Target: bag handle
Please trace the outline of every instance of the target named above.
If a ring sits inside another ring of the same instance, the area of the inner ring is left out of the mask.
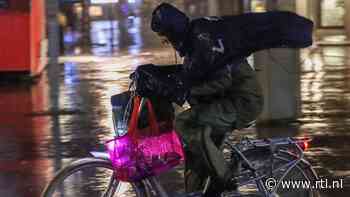
[[[133,99],[133,107],[130,120],[128,127],[128,135],[130,135],[131,139],[133,139],[134,142],[136,138],[137,140],[137,137],[134,131],[137,126],[137,123],[138,109],[140,106],[140,97],[136,96]]]
[[[151,132],[151,134],[155,135],[160,133],[159,130],[158,122],[157,121],[153,106],[150,100],[148,99],[147,98],[146,102],[148,110],[148,120],[150,124]]]
[[[134,99],[134,104],[132,112],[132,114],[129,125],[128,132],[131,136],[132,138],[136,140],[139,134],[138,131],[138,124],[139,116],[143,107],[141,102],[144,98],[141,100],[140,96],[135,96]],[[157,134],[159,133],[159,129],[154,110],[153,111],[153,107],[149,99],[146,99],[146,104],[148,111],[148,121],[150,126],[151,132],[148,134]]]

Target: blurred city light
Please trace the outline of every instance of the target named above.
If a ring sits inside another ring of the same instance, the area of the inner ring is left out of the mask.
[[[91,0],[91,4],[100,4],[113,3],[117,3],[120,1],[118,0]]]
[[[251,3],[251,7],[253,12],[265,12],[266,10],[266,2],[262,0],[252,0]]]
[[[103,16],[104,12],[103,14],[103,10],[102,7],[98,6],[91,6],[89,9],[89,15],[95,17]]]

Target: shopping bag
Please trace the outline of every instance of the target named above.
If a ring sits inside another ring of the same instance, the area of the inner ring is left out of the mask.
[[[137,96],[133,98],[133,108],[127,134],[121,137],[117,137],[114,139],[107,142],[106,147],[116,173],[116,177],[118,180],[131,182],[140,180],[146,177],[160,174],[173,168],[184,161],[184,153],[181,141],[179,137],[169,122],[157,122],[150,100],[146,100],[145,103],[148,110],[148,117],[149,126],[142,129],[139,128],[137,123],[140,116],[141,102],[141,98]]]
[[[127,125],[131,117],[130,114],[133,106],[133,102],[134,92],[132,91],[126,91],[112,96],[111,99],[112,111],[113,111],[112,115],[114,126],[115,132],[117,136],[121,136],[125,134],[127,130]],[[172,102],[163,97],[149,96],[151,97],[147,97],[152,103],[153,109],[155,113],[158,122],[162,123],[171,121],[175,119],[174,112],[175,112]],[[138,128],[144,128],[148,126],[147,115],[147,109],[145,109],[140,112],[140,117],[138,123]]]

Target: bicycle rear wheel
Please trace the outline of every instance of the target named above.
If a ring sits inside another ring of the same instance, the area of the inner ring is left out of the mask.
[[[297,165],[290,169],[288,163],[296,160],[296,156],[287,152],[279,152],[273,161],[271,161],[270,153],[268,149],[251,149],[243,153],[245,156],[251,163],[256,170],[256,173],[261,176],[262,175],[268,175],[260,181],[255,182],[255,188],[258,192],[263,193],[264,188],[272,192],[270,195],[276,197],[319,197],[319,192],[310,188],[304,188],[300,185],[298,186],[294,186],[285,187],[287,185],[277,184],[279,180],[285,181],[302,182],[307,182],[311,184],[315,183],[317,177],[312,168],[305,160],[301,160]],[[239,170],[241,175],[240,182],[243,182],[252,179],[251,172],[244,163],[245,162],[240,162],[239,166]],[[254,186],[250,185],[239,189],[243,190],[254,190]],[[271,175],[271,166],[275,171]],[[271,188],[267,188],[268,186],[272,186]]]
[[[88,197],[144,197],[143,183],[130,183],[120,182],[114,178],[114,171],[110,161],[96,158],[84,158],[86,159],[81,159],[74,162],[62,169],[57,173],[53,179],[46,187],[41,197]]]

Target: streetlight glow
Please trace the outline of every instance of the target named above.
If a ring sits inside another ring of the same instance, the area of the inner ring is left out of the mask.
[[[113,3],[117,3],[120,1],[118,0],[91,0],[91,3],[94,4],[102,4]]]

